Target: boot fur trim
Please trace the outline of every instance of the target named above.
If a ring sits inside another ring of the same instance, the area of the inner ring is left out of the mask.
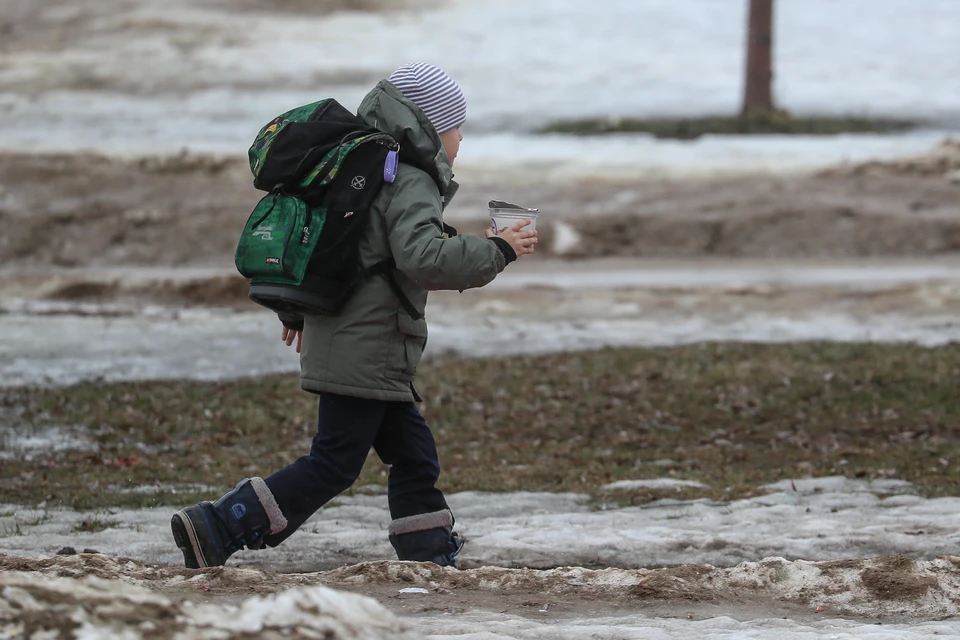
[[[388,531],[390,535],[398,535],[439,528],[452,528],[454,524],[454,518],[450,509],[411,516],[394,520],[389,524]]]
[[[275,498],[263,479],[259,477],[250,478],[251,485],[255,492],[269,520],[271,529],[270,533],[271,535],[279,533],[287,527],[287,521],[283,514]]]

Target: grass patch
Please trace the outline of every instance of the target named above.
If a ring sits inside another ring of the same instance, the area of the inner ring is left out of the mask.
[[[599,118],[562,121],[549,124],[537,131],[542,134],[555,133],[578,135],[597,135],[621,133],[646,133],[658,138],[685,139],[695,139],[707,134],[732,135],[832,135],[852,133],[889,133],[916,128],[921,123],[892,119],[856,117],[793,117],[783,111],[767,115],[737,116],[711,116],[695,118]]]
[[[98,515],[92,515],[80,521],[74,526],[74,530],[78,532],[89,533],[93,533],[103,531],[119,524],[115,521],[103,518]]]
[[[637,503],[661,497],[739,498],[754,495],[760,485],[790,478],[836,475],[869,479],[895,477],[913,482],[924,496],[957,495],[960,484],[960,344],[931,349],[904,345],[816,344],[780,345],[710,344],[654,349],[625,349],[529,357],[451,362],[423,367],[419,387],[427,401],[422,408],[436,435],[444,468],[441,484],[446,491],[575,491],[593,494],[599,501]],[[107,384],[86,383],[63,389],[0,390],[0,404],[21,407],[24,428],[69,424],[97,439],[98,451],[66,451],[5,462],[0,473],[0,490],[5,502],[85,509],[182,505],[216,496],[163,490],[149,494],[129,491],[140,485],[174,486],[205,485],[227,490],[243,477],[269,474],[307,452],[315,426],[315,398],[299,390],[297,376],[289,375],[215,383],[172,381]],[[699,481],[710,489],[603,491],[602,486],[613,481],[663,477]],[[356,486],[386,484],[386,468],[372,456]]]

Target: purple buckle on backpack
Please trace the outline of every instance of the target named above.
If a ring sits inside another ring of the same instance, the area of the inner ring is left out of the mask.
[[[394,150],[390,150],[386,156],[383,174],[385,182],[389,183],[393,183],[396,178],[398,165],[398,152]]]

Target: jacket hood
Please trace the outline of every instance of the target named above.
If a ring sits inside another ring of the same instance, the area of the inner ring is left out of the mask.
[[[400,161],[413,165],[428,173],[438,185],[441,195],[445,195],[453,176],[452,167],[435,128],[429,121],[423,111],[407,98],[388,80],[381,80],[377,86],[366,95],[359,107],[358,114],[367,124],[393,136],[400,145]]]

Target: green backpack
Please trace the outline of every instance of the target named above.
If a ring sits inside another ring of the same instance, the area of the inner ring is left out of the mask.
[[[250,281],[249,297],[256,303],[284,315],[336,314],[362,279],[377,272],[387,275],[395,291],[399,290],[391,275],[392,260],[361,270],[356,252],[372,203],[384,183],[394,182],[399,160],[399,145],[393,137],[372,127],[330,98],[284,112],[261,129],[248,152],[255,187],[267,192],[252,211],[241,234],[234,257],[237,270]],[[401,296],[405,308],[410,302]]]

